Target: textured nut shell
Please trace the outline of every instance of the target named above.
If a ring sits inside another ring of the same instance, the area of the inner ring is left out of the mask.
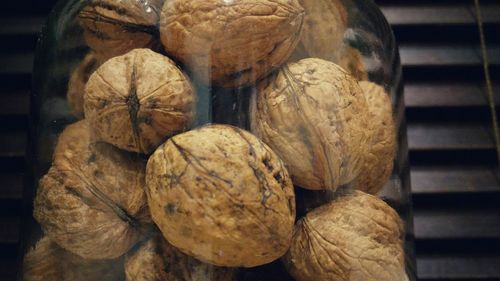
[[[365,156],[362,174],[361,172],[353,185],[354,188],[371,194],[376,194],[382,189],[392,173],[396,149],[396,133],[392,110],[391,100],[389,94],[380,86],[371,82],[365,81],[361,81],[359,84],[365,95],[371,116],[370,121],[371,135],[371,145],[369,151]]]
[[[65,249],[86,258],[95,259],[116,258],[128,251],[140,238],[143,230],[143,224],[150,221],[144,190],[144,162],[140,158],[129,155],[109,145],[102,143],[91,143],[88,123],[84,120],[72,125],[68,126],[60,136],[54,154],[53,164],[48,173],[41,179],[34,203],[34,216],[41,225],[43,230],[52,240]]]
[[[274,150],[285,163],[294,183],[301,187],[309,189],[326,189],[335,190],[338,186],[350,183],[361,171],[362,157],[367,151],[369,144],[368,120],[369,116],[365,98],[357,82],[342,69],[333,63],[324,60],[311,58],[285,65],[276,76],[259,84],[256,95],[252,96],[250,108],[250,120],[252,131]]]
[[[234,280],[235,274],[235,269],[229,268],[219,267],[198,261],[194,258],[184,254],[164,240],[162,236],[150,239],[146,242],[135,252],[128,255],[125,263],[126,281],[230,281]]]
[[[23,280],[27,281],[116,281],[123,280],[124,275],[123,268],[123,263],[122,259],[112,260],[87,260],[64,250],[51,241],[48,237],[44,237],[25,255],[23,263]]]
[[[403,242],[403,225],[396,212],[379,198],[357,191],[351,195],[340,197],[335,201],[314,210],[297,223],[292,244],[284,260],[286,266],[297,281],[315,281],[319,280],[334,281],[340,280],[345,281],[403,281],[405,276]]]
[[[153,219],[169,242],[182,251],[199,259],[219,266],[250,267],[271,262],[284,254],[288,248],[292,233],[295,216],[295,204],[293,187],[287,172],[282,163],[272,150],[251,134],[235,127],[223,125],[211,125],[175,136],[162,145],[150,158],[147,165],[147,189],[148,201]]]
[[[79,13],[80,24],[84,30],[84,38],[89,47],[95,51],[99,57],[103,61],[116,56],[122,55],[135,48],[150,48],[157,49],[159,45],[158,30],[157,26],[159,21],[160,13],[164,0],[151,0],[147,1],[127,0],[91,0]]]
[[[368,70],[362,55],[359,50],[351,47],[346,47],[339,61],[338,60],[338,65],[346,70],[355,78],[359,81],[368,80],[369,78],[368,74]]]
[[[204,82],[211,82],[216,85],[228,88],[248,85],[263,77],[286,61],[298,42],[302,28],[303,16],[303,9],[297,0],[235,0],[231,1],[219,0],[172,0],[166,2],[162,11],[160,23],[160,37],[166,51],[172,54],[188,66],[195,75]]]
[[[172,135],[186,130],[193,118],[194,113],[195,93],[188,79],[170,59],[147,49],[136,49],[122,56],[111,59],[105,63],[94,72],[87,83],[84,108],[86,117],[94,129],[97,139],[114,145],[125,150],[149,154],[167,138]]]
[[[363,59],[359,51],[349,46],[344,40],[344,35],[348,27],[348,14],[344,3],[340,0],[299,0],[300,4],[304,7],[305,11],[304,27],[300,41],[289,61],[291,62],[310,57],[319,58],[333,62],[337,64],[346,70],[358,80],[364,80],[368,78],[367,72],[363,62]]]
[[[70,78],[68,85],[67,100],[72,114],[76,117],[80,119],[84,118],[84,108],[83,110],[84,102],[85,84],[86,84],[91,74],[96,70],[100,63],[96,57],[95,53],[91,52],[84,57],[84,58],[73,72]]]

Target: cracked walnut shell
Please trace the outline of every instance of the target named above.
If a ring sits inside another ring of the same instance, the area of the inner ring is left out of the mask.
[[[157,49],[159,46],[159,35],[158,24],[160,16],[160,10],[163,4],[164,0],[150,0],[146,1],[130,0],[89,0],[87,5],[83,7],[78,16],[81,25],[84,31],[84,37],[85,41],[90,48],[95,51],[98,57],[103,61],[126,53],[135,48],[150,48]]]
[[[64,250],[51,241],[48,237],[43,237],[26,254],[23,261],[23,281],[118,281],[123,280],[124,275],[123,268],[123,259],[109,260],[87,260]]]
[[[49,171],[40,181],[34,204],[34,217],[40,224],[46,235],[63,248],[84,258],[93,259],[107,259],[119,257],[128,251],[141,237],[150,219],[144,191],[144,172],[145,164],[142,159],[119,150],[105,143],[93,143],[90,139],[89,124],[83,120],[66,128],[60,136],[55,150],[52,166]]]
[[[285,65],[275,76],[261,82],[251,100],[250,111],[250,122],[252,131],[274,150],[285,163],[294,183],[303,188],[319,190],[323,189],[336,190],[339,186],[351,183],[362,170],[362,159],[369,146],[369,113],[363,93],[357,82],[346,72],[334,63],[319,59],[310,58]]]
[[[342,57],[342,53],[345,47],[344,40],[344,34],[347,29],[348,19],[348,15],[343,3],[339,0],[299,0],[300,4],[304,7],[305,12],[303,32],[300,39],[300,43],[292,55],[293,60],[298,60],[309,57],[317,57],[334,62],[338,62]]]
[[[310,57],[319,58],[333,62],[340,66],[347,71],[358,80],[368,80],[368,74],[363,57],[358,50],[350,46],[345,37],[348,37],[352,31],[348,29],[349,21],[349,16],[346,7],[347,4],[340,0],[299,0],[300,4],[304,7],[305,11],[304,27],[300,41],[297,47],[292,54],[289,60],[291,62]]]
[[[346,281],[401,281],[406,279],[404,260],[403,240],[404,234],[403,225],[397,213],[389,206],[379,198],[356,190],[352,195],[341,196],[334,201],[316,209],[308,213],[305,218],[298,221],[295,230],[292,244],[284,259],[285,264],[293,277],[298,281],[335,281],[339,280]]]
[[[289,246],[295,218],[295,201],[293,187],[287,172],[281,161],[271,149],[250,133],[235,127],[224,125],[210,125],[175,136],[162,145],[150,158],[147,165],[147,192],[152,218],[168,241],[183,252],[203,261],[219,266],[242,267],[251,267],[271,262],[284,254]]]
[[[172,0],[166,2],[162,11],[160,23],[160,37],[166,51],[187,65],[196,77],[206,83],[211,82],[215,85],[227,88],[231,88],[247,86],[262,78],[286,61],[294,49],[301,34],[304,12],[297,0]]]
[[[363,170],[353,184],[353,188],[372,194],[376,194],[381,191],[385,184],[389,179],[393,170],[394,160],[396,153],[396,133],[392,110],[392,106],[389,94],[380,86],[374,83],[362,80],[359,84],[365,95],[371,116],[370,120],[371,136],[371,145],[369,150],[365,157],[363,164]]]
[[[167,242],[160,236],[154,237],[145,242],[137,251],[127,255],[125,266],[126,277],[126,281],[233,281],[235,277],[236,269],[231,268],[219,267],[199,261],[181,252]]]
[[[89,52],[83,59],[73,72],[70,78],[68,85],[67,99],[70,109],[71,113],[76,117],[80,119],[84,118],[84,100],[85,86],[90,76],[97,68],[100,64],[94,52]]]
[[[86,117],[90,123],[98,140],[104,141],[125,150],[149,154],[168,137],[184,131],[189,127],[194,115],[195,93],[193,88],[188,79],[176,65],[168,58],[147,49],[135,49],[125,55],[108,60],[92,74],[86,86],[86,90],[84,108]]]

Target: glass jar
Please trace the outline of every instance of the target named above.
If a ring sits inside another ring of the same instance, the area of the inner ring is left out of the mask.
[[[392,31],[377,6],[369,0],[212,0],[208,1],[188,0],[72,0],[59,2],[52,11],[38,43],[35,62],[31,137],[31,171],[26,192],[30,202],[24,226],[24,258],[20,280],[369,280],[415,280],[413,237],[405,123],[399,55]]]

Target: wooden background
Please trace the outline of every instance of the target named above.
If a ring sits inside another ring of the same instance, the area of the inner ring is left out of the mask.
[[[472,0],[379,0],[378,3],[392,25],[399,43],[404,71],[414,209],[418,275],[420,280],[431,281],[467,280],[474,281],[500,280],[500,188],[496,171],[495,152],[484,88],[480,50]],[[0,12],[0,280],[15,280],[21,204],[29,105],[30,83],[34,48],[37,36],[54,0],[25,0],[21,1],[2,1]],[[500,1],[482,0],[494,85],[498,101],[500,86]]]

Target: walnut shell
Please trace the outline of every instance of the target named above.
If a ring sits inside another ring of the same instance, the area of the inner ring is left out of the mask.
[[[363,56],[360,51],[352,47],[348,47],[344,50],[343,54],[337,64],[343,68],[351,74],[356,80],[361,81],[368,80],[369,78],[368,69]]]
[[[356,190],[353,194],[337,198],[334,202],[329,203],[310,212],[302,219],[297,222],[291,247],[284,258],[284,262],[292,276],[298,281],[337,280],[348,281],[401,281],[406,276],[404,262],[403,238],[404,234],[403,225],[397,213],[383,201],[375,197]]]
[[[295,217],[295,204],[293,186],[286,170],[281,161],[271,149],[250,133],[235,127],[224,125],[210,125],[175,136],[158,148],[148,161],[146,181],[148,201],[153,219],[167,240],[183,252],[203,261],[220,266],[243,267],[251,267],[271,262],[284,254],[289,246]]]
[[[368,129],[369,115],[365,99],[357,82],[346,72],[335,64],[324,60],[310,58],[285,65],[277,74],[268,81],[262,81],[258,86],[257,93],[253,95],[250,104],[250,122],[252,131],[274,150],[285,163],[294,183],[302,188],[336,190],[339,186],[348,184],[356,178],[361,171],[363,155],[367,152],[370,142]]]
[[[51,241],[48,237],[44,237],[37,242],[35,246],[26,253],[23,262],[23,281],[118,281],[123,280],[124,276],[123,263],[123,259],[109,260],[87,260],[64,250]]]
[[[128,255],[125,263],[126,281],[230,281],[234,280],[236,270],[232,268],[219,267],[198,261],[194,258],[184,254],[164,240],[162,236],[152,238],[146,242],[135,252]]]
[[[265,76],[286,61],[298,42],[302,28],[304,12],[297,0],[184,0],[166,1],[162,11],[160,23],[160,36],[165,50],[187,65],[198,78],[207,83],[211,81],[214,85],[229,88],[246,86]]]
[[[159,35],[158,24],[160,16],[160,10],[163,4],[164,0],[150,0],[146,1],[128,0],[90,0],[87,5],[83,7],[78,16],[81,25],[84,31],[84,38],[88,46],[95,51],[99,58],[103,61],[126,53],[135,48],[149,48],[158,49],[159,45]]]
[[[396,131],[392,111],[392,106],[389,94],[380,86],[374,83],[362,80],[359,84],[365,95],[371,116],[370,121],[371,135],[371,145],[369,150],[364,159],[363,166],[363,170],[353,184],[353,188],[372,194],[376,194],[383,189],[384,185],[389,179],[393,170],[394,160],[396,153]]]
[[[304,7],[305,15],[303,31],[298,46],[292,54],[289,61],[292,62],[311,57],[324,59],[335,63],[342,67],[358,80],[364,80],[368,79],[368,74],[361,55],[358,50],[351,47],[345,40],[345,34],[348,30],[348,12],[344,3],[340,0],[299,0],[300,4]]]
[[[97,68],[100,64],[94,52],[89,52],[84,58],[73,72],[70,78],[68,85],[67,100],[72,114],[76,117],[80,119],[84,118],[84,100],[85,86],[90,76]]]
[[[54,152],[54,158],[52,166],[47,174],[41,179],[34,203],[34,216],[41,225],[45,233],[60,246],[84,258],[95,259],[106,259],[119,257],[125,253],[138,241],[145,230],[145,224],[150,222],[144,189],[144,161],[138,157],[127,154],[105,143],[91,143],[89,124],[84,120],[66,128],[60,136]]]
[[[192,86],[188,79],[170,59],[147,49],[135,49],[125,55],[111,59],[98,68],[91,76],[86,86],[85,102],[84,107],[86,117],[92,125],[97,139],[114,145],[125,150],[149,154],[168,137],[186,130],[190,125],[194,115],[196,95]]]

